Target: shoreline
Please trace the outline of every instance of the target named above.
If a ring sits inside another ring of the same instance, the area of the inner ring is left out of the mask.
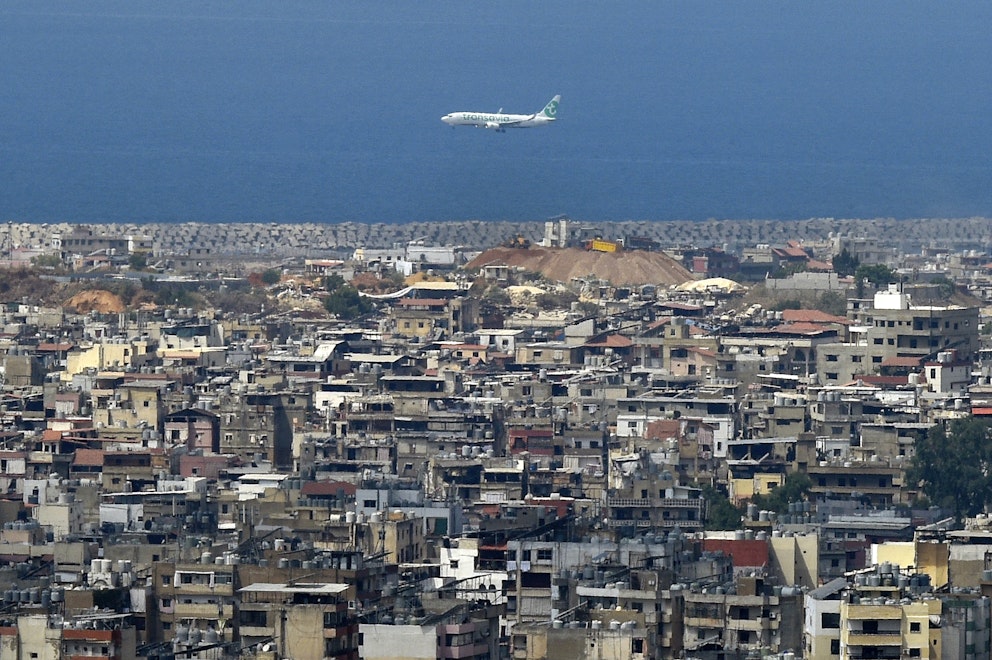
[[[151,238],[156,254],[187,254],[191,248],[207,248],[217,256],[241,255],[300,256],[313,258],[350,251],[358,247],[388,248],[422,239],[426,245],[458,246],[471,250],[487,249],[519,235],[537,243],[544,235],[544,220],[526,222],[458,220],[396,224],[374,223],[164,223],[34,223],[16,222],[0,223],[0,247],[51,248],[53,237],[67,235],[77,228],[89,228],[99,235],[137,235]],[[840,236],[875,238],[879,245],[914,252],[927,245],[955,249],[987,249],[992,246],[992,218],[863,219],[812,218],[804,220],[619,221],[601,222],[573,220],[576,224],[594,228],[606,238],[640,236],[654,240],[664,247],[682,245],[721,246],[732,252],[762,243],[779,244],[789,240],[821,242]]]

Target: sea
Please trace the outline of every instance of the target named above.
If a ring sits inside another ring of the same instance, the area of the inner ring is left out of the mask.
[[[465,220],[540,220],[559,214],[589,221],[835,217],[839,218],[992,216],[992,3],[981,1],[858,0],[796,1],[544,0],[238,0],[0,0],[0,222],[386,222]],[[439,117],[454,110],[536,112],[555,94],[563,95],[555,126],[497,132],[442,124]]]

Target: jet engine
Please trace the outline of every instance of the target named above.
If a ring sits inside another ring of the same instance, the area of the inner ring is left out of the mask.
[[[486,122],[485,124],[485,128],[490,129],[499,130],[500,128],[500,124],[496,122]]]

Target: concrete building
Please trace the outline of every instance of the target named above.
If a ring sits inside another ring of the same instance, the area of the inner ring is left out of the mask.
[[[240,605],[238,616],[239,632],[243,644],[253,645],[253,642],[271,642],[271,651],[255,652],[256,660],[286,658],[301,660],[323,660],[331,657],[346,660],[359,660],[359,623],[349,608],[346,594],[350,585],[335,583],[309,583],[295,581],[291,583],[253,583],[238,590]]]

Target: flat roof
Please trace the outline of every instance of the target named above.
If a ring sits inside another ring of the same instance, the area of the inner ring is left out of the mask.
[[[267,583],[264,582],[260,583],[254,583],[246,587],[239,589],[239,593],[248,592],[271,593],[294,593],[317,594],[326,594],[335,595],[343,593],[349,588],[349,584],[335,583]]]

